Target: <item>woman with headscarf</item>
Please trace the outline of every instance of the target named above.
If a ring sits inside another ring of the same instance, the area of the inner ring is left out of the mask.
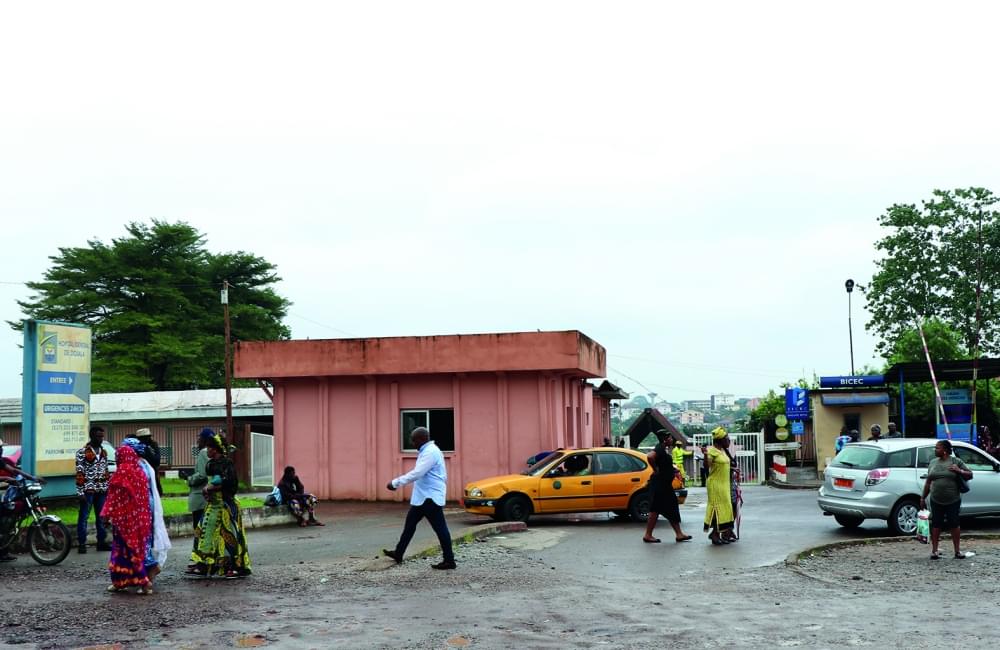
[[[149,466],[139,455],[136,446],[142,444],[134,439],[127,439],[116,451],[117,468],[110,478],[108,493],[101,515],[113,525],[112,548],[108,565],[112,582],[107,591],[118,592],[134,586],[138,594],[153,594],[153,581],[163,568],[170,545],[163,519],[162,507]]]
[[[217,435],[208,440],[207,447],[209,460],[206,472],[208,481],[203,490],[206,501],[205,511],[201,522],[195,532],[197,539],[196,547],[192,554],[193,567],[187,570],[188,574],[206,577],[214,576],[232,579],[245,577],[251,573],[250,560],[242,521],[240,504],[236,496],[238,483],[234,466],[228,455],[229,446]]]
[[[324,524],[315,519],[314,508],[318,500],[313,494],[305,493],[303,485],[292,466],[286,466],[283,475],[277,486],[281,496],[282,503],[286,504],[296,519],[299,526],[304,527],[308,525],[324,526]]]
[[[725,428],[718,427],[712,431],[713,443],[704,457],[708,470],[706,484],[708,497],[703,531],[709,532],[709,538],[713,545],[728,544],[733,538],[734,513],[731,498],[731,466],[730,457],[727,452],[730,441]]]

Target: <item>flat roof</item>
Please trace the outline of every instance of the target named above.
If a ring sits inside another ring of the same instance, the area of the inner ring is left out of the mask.
[[[900,381],[900,373],[904,383],[927,382],[931,381],[930,371],[926,361],[897,363],[883,372],[887,383],[896,383]],[[965,380],[972,381],[974,360],[933,361],[935,375],[938,381],[958,381]],[[1000,377],[1000,359],[994,358],[983,358],[978,360],[978,378],[982,379]]]
[[[585,378],[598,378],[606,376],[606,352],[602,346],[577,330],[568,331],[497,333],[484,334],[337,339],[238,342],[234,359],[235,377],[268,379],[349,376],[405,375],[486,372],[549,371]]]

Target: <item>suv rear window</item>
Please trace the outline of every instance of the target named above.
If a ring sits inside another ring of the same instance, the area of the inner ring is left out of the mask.
[[[854,469],[868,470],[885,466],[883,461],[884,457],[884,453],[878,448],[864,445],[848,445],[836,456],[831,465],[835,467],[842,467]]]

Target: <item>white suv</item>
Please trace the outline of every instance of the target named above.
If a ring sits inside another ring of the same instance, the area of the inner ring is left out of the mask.
[[[933,458],[936,439],[914,439],[897,438],[871,442],[847,444],[824,472],[824,483],[818,493],[818,505],[825,515],[833,515],[840,525],[850,528],[858,527],[867,518],[886,520],[890,529],[897,535],[909,535],[915,532],[920,497],[926,478],[926,469]],[[976,447],[963,442],[953,441],[953,453],[973,471],[974,479],[969,483],[970,491],[962,496],[961,516],[1000,515],[1000,462]]]

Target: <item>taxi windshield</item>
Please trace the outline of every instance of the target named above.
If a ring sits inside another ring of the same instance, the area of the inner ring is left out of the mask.
[[[542,471],[556,459],[562,457],[563,453],[558,451],[553,451],[539,461],[535,463],[525,470],[520,473],[529,476],[536,476],[542,473]]]

